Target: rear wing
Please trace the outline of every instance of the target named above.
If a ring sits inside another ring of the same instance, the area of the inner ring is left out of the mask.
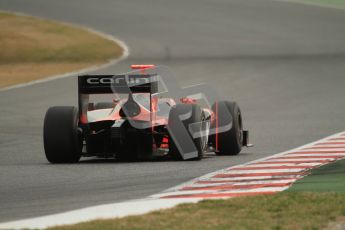
[[[122,94],[141,93],[145,93],[154,94],[158,92],[158,75],[154,74],[125,74],[121,75],[84,75],[78,76],[78,93],[79,115],[80,122],[83,124],[88,124],[87,112],[89,107],[89,98],[91,94]],[[149,105],[153,106],[152,105],[151,100]],[[152,111],[152,108],[149,109]]]
[[[78,77],[78,90],[79,94],[98,94],[121,93],[148,93],[153,94],[158,92],[158,79],[157,75],[139,74],[133,74],[131,75],[83,75]]]

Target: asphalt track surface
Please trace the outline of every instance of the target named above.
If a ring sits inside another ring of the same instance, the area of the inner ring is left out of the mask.
[[[0,9],[17,11],[29,14],[88,26],[115,36],[125,41],[131,49],[130,58],[119,64],[97,72],[100,73],[118,73],[126,71],[131,63],[148,63],[163,64],[172,67],[183,84],[206,82],[215,87],[225,99],[236,100],[241,105],[246,128],[250,129],[255,147],[244,151],[239,156],[225,157],[208,156],[200,162],[145,162],[123,163],[106,160],[87,159],[76,165],[49,165],[44,156],[42,141],[43,118],[47,107],[55,105],[76,105],[77,87],[75,78],[62,79],[12,90],[0,92],[0,222],[59,212],[94,205],[144,197],[206,173],[266,156],[298,146],[337,132],[345,130],[345,11],[308,5],[268,0],[201,0],[177,1],[75,0],[71,1],[65,0],[0,0]]]

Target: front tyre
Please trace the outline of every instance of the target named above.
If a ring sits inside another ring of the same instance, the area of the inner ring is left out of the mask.
[[[241,111],[239,107],[236,102],[224,101],[220,101],[215,103],[212,107],[213,112],[215,113],[215,117],[216,121],[213,125],[213,128],[217,126],[218,135],[216,134],[212,135],[210,139],[212,140],[212,146],[216,151],[216,155],[235,155],[239,154],[242,148],[243,140],[243,131],[242,116]]]
[[[81,156],[82,142],[81,136],[78,130],[78,122],[79,120],[78,111],[75,107],[67,106],[58,106],[49,108],[45,115],[44,124],[43,137],[44,135],[44,145],[45,153],[47,160],[51,163],[74,163],[78,162]]]

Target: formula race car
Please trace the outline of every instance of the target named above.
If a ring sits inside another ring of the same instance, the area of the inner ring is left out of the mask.
[[[113,158],[124,161],[129,161],[141,159],[150,159],[154,157],[165,157],[177,160],[198,160],[202,158],[204,153],[209,151],[214,152],[218,155],[234,155],[239,154],[243,146],[248,146],[248,131],[243,130],[242,112],[236,102],[222,101],[213,95],[205,101],[205,92],[197,92],[195,88],[184,90],[180,89],[165,67],[156,67],[152,65],[132,65],[133,72],[117,75],[84,75],[78,77],[78,108],[69,106],[58,106],[49,108],[45,115],[44,126],[44,147],[47,160],[52,163],[77,163],[81,157],[90,157]]]

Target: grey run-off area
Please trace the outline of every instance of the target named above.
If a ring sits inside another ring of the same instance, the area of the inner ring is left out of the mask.
[[[101,73],[120,73],[128,70],[130,64],[158,64],[171,66],[183,84],[206,82],[216,88],[226,99],[238,101],[242,109],[246,127],[251,131],[254,148],[245,150],[237,157],[217,157],[211,154],[200,162],[146,162],[122,163],[106,160],[88,159],[76,165],[51,165],[45,160],[42,143],[42,132],[43,118],[47,107],[55,105],[76,105],[77,86],[75,78],[63,79],[12,90],[0,92],[0,222],[59,212],[93,205],[144,197],[206,173],[266,156],[301,145],[345,129],[345,26],[345,11],[308,5],[268,0],[214,0],[162,1],[154,0],[140,1],[84,0],[62,1],[44,0],[0,0],[0,9],[21,12],[37,16],[84,25],[114,35],[127,43],[131,51],[130,58],[119,64],[96,72]]]

